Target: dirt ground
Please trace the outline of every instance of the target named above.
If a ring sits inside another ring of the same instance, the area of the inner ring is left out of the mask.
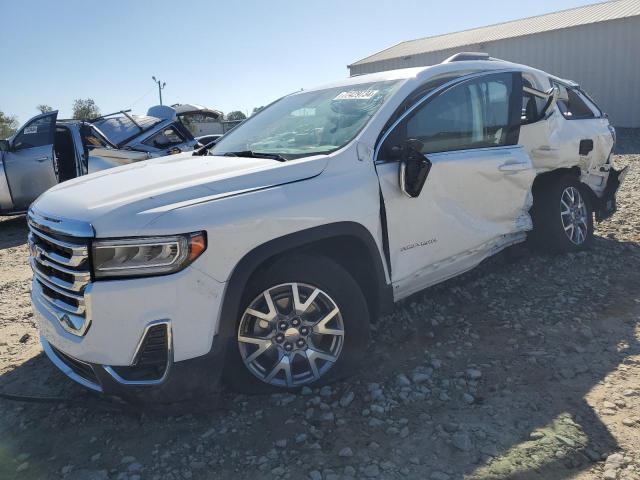
[[[59,373],[42,354],[29,302],[30,272],[27,263],[26,228],[23,216],[0,221],[0,391],[61,397],[54,403],[22,403],[0,399],[0,479],[147,479],[280,478],[320,480],[358,478],[487,479],[640,479],[640,134],[623,131],[616,166],[632,165],[619,197],[619,209],[615,216],[597,226],[595,243],[588,252],[555,257],[527,251],[518,259],[503,253],[465,275],[409,298],[375,325],[368,366],[349,381],[292,395],[244,396],[229,393],[211,401],[210,412],[185,413],[129,410],[91,395]]]

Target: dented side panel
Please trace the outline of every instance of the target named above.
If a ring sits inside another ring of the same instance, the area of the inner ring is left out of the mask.
[[[392,273],[395,298],[401,298],[471,267],[483,259],[510,244],[524,239],[524,232],[533,228],[528,211],[532,204],[531,187],[536,174],[530,159],[522,147],[515,146],[429,154],[432,167],[420,197],[410,199],[398,189],[398,162],[379,163],[378,170],[387,216]]]
[[[570,120],[564,119],[557,106],[552,114],[546,119],[541,120],[535,123],[521,126],[520,135],[520,143],[531,158],[534,168],[538,174],[562,168],[579,167],[581,172],[581,181],[589,186],[599,198],[602,195],[606,186],[610,167],[609,159],[614,143],[607,118],[601,118]],[[585,155],[580,155],[580,143],[584,140],[593,140],[593,149]]]

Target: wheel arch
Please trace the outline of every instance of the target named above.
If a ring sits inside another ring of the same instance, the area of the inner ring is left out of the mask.
[[[357,222],[337,222],[304,230],[276,238],[258,246],[249,252],[238,262],[229,279],[223,300],[218,337],[222,339],[230,339],[234,334],[235,323],[241,307],[240,303],[246,286],[252,277],[258,270],[267,266],[286,255],[296,253],[319,254],[331,258],[348,270],[361,287],[373,317],[391,311],[393,304],[392,287],[387,283],[381,254],[371,233],[367,228]]]
[[[579,166],[572,166],[574,167],[559,168],[537,175],[532,186],[532,190],[534,205],[536,200],[536,193],[539,192],[541,187],[547,183],[563,176],[573,176],[580,184],[594,208],[598,205],[599,199],[589,185],[581,181],[580,179],[582,172]]]

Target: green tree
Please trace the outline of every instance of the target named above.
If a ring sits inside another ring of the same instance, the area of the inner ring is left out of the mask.
[[[100,111],[94,100],[89,98],[90,99],[78,99],[74,100],[73,107],[73,118],[80,120],[90,120],[96,118],[100,116]]]
[[[37,105],[36,109],[40,111],[42,114],[47,113],[53,111],[53,109],[51,106],[44,104],[39,104],[41,105]]]
[[[11,136],[15,132],[19,125],[17,119],[15,115],[8,115],[0,111],[0,139],[5,139]]]
[[[243,112],[239,111],[233,111],[225,115],[225,120],[233,120],[231,121],[240,120],[245,120],[246,116]]]

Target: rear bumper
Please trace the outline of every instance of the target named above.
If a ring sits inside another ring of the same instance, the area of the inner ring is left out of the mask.
[[[595,213],[595,219],[599,222],[611,217],[615,212],[617,208],[616,201],[616,194],[626,175],[629,167],[628,166],[619,171],[613,168],[609,172],[606,187],[601,198],[596,198],[594,209]]]

